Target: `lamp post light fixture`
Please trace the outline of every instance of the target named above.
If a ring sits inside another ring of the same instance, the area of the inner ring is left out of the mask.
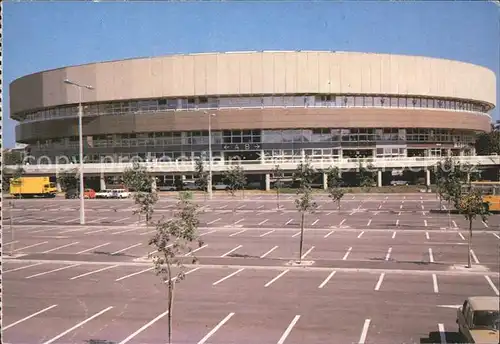
[[[212,142],[211,133],[211,118],[216,116],[216,114],[212,113],[209,114],[207,111],[203,111],[205,112],[203,113],[208,115],[208,131],[209,151],[209,174],[207,186],[209,198],[211,201],[212,197],[212,147],[211,140]]]
[[[93,90],[94,88],[93,86],[80,84],[69,80],[65,78],[64,83],[78,87],[79,91],[79,106],[78,117],[79,139],[79,171],[80,179],[79,177],[80,185],[80,221],[81,225],[85,224],[84,194],[84,179],[83,166],[84,168],[83,159],[83,146],[82,123],[83,112],[82,101],[82,93],[84,88],[86,89]]]

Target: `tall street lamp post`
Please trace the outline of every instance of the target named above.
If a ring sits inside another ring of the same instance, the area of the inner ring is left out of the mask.
[[[85,224],[84,194],[84,177],[83,166],[84,168],[83,159],[83,146],[82,123],[83,112],[82,101],[82,93],[84,88],[86,89],[93,90],[94,87],[73,82],[65,78],[64,83],[78,87],[79,91],[79,106],[78,117],[79,139],[79,157],[80,193],[80,224]]]
[[[211,118],[216,116],[215,115],[214,113],[208,114],[207,110],[203,112],[208,115],[208,131],[209,151],[209,176],[207,186],[209,197],[209,199],[212,199],[212,151],[211,124]]]

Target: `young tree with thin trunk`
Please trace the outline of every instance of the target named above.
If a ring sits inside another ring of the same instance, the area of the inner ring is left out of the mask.
[[[247,181],[242,168],[239,166],[235,166],[229,168],[224,175],[224,180],[228,186],[228,190],[234,197],[236,190],[243,190],[245,186]]]
[[[481,221],[486,221],[488,216],[490,214],[487,208],[484,203],[480,190],[469,190],[469,192],[462,195],[456,203],[455,205],[458,210],[466,219],[469,223],[468,251],[468,268],[471,268],[471,261],[472,239],[472,228],[473,220],[478,216],[483,220]]]
[[[293,175],[293,180],[299,180],[300,186],[297,192],[298,197],[295,201],[296,208],[300,212],[301,216],[301,227],[299,247],[299,263],[303,262],[302,261],[302,256],[304,235],[304,231],[305,217],[306,213],[313,213],[317,208],[317,203],[313,200],[312,193],[311,185],[314,177],[315,171],[308,160],[304,161],[306,162],[301,162],[297,167]]]
[[[317,203],[313,200],[311,187],[308,185],[302,185],[297,193],[299,196],[295,201],[296,208],[298,209],[301,215],[301,227],[299,249],[299,263],[302,262],[302,256],[304,235],[304,231],[305,217],[306,213],[313,213],[317,208]]]
[[[341,181],[340,172],[338,167],[331,167],[327,170],[328,190],[328,194],[330,198],[333,202],[337,202],[338,210],[340,210],[340,202],[344,195],[344,191],[341,187]]]
[[[274,169],[272,170],[273,176],[274,181],[275,179],[274,187],[276,191],[277,203],[277,209],[280,209],[280,191],[282,187],[282,181],[284,177],[284,172],[280,167],[279,165],[276,165]]]
[[[198,206],[192,202],[192,194],[188,192],[180,192],[179,199],[173,218],[166,221],[159,221],[156,226],[156,233],[149,241],[149,245],[155,248],[157,254],[153,256],[153,263],[156,274],[166,284],[168,292],[168,343],[172,344],[172,319],[174,299],[175,285],[185,278],[185,266],[181,257],[189,256],[192,265],[198,261],[194,255],[190,244],[196,242],[200,248],[203,244],[197,233],[199,224],[198,215]]]
[[[195,183],[198,188],[205,191],[205,199],[206,199],[208,191],[208,181],[209,175],[207,171],[205,171],[204,166],[202,159],[198,159],[196,160],[195,171]]]
[[[140,216],[144,214],[146,226],[150,225],[154,211],[154,207],[158,200],[158,193],[152,188],[153,182],[155,177],[148,172],[145,168],[137,163],[134,163],[133,168],[127,168],[122,175],[122,179],[125,185],[129,190],[133,190],[133,199],[138,208],[133,213]]]

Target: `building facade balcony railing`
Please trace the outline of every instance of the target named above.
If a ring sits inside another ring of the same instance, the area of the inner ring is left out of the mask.
[[[370,95],[341,95],[286,96],[228,97],[211,98],[207,97],[118,101],[102,103],[84,103],[83,115],[87,117],[109,115],[142,114],[161,112],[226,110],[243,109],[286,108],[393,108],[420,110],[425,109],[432,109],[450,111],[470,112],[488,116],[493,107],[484,103],[459,99],[452,99],[404,96]],[[13,114],[13,118],[23,123],[27,123],[54,119],[73,118],[78,117],[78,105],[52,107],[30,112]]]

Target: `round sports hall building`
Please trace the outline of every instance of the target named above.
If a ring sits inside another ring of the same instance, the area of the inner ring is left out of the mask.
[[[231,160],[234,156],[247,161],[290,161],[307,155],[312,161],[362,157],[384,158],[474,155],[475,134],[490,131],[492,110],[496,103],[496,78],[494,73],[485,67],[457,61],[427,57],[368,53],[324,51],[252,51],[244,52],[207,53],[139,58],[65,67],[24,76],[10,84],[10,116],[19,123],[16,128],[16,142],[29,144],[29,153],[35,160],[42,156],[54,163],[57,156],[78,157],[78,103],[82,97],[84,154],[86,163],[129,161],[134,156],[150,162],[165,159],[194,159],[208,151],[208,127],[210,118],[213,157],[222,161]],[[80,88],[64,83],[66,79],[82,85],[91,85],[93,89]]]

